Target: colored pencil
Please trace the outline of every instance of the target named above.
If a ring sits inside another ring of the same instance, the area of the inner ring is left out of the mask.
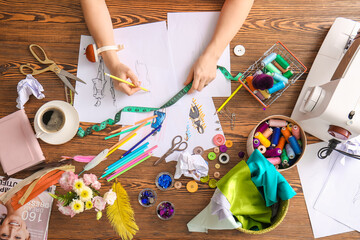
[[[137,122],[136,121],[134,125],[140,124],[141,123],[152,119],[157,117],[157,115],[153,115],[153,116],[146,118]]]
[[[239,86],[227,99],[219,108],[215,113],[216,114],[222,110],[222,109],[232,98],[241,88],[243,86],[241,83]]]
[[[120,132],[125,129],[126,129],[134,125],[126,125],[128,126],[123,126],[117,129],[110,132],[109,134],[112,134]]]
[[[106,156],[107,157],[115,151],[120,147],[130,140],[131,139],[137,135],[137,133],[133,133],[132,135],[123,141],[115,147],[110,151],[108,153]]]
[[[131,86],[136,87],[134,84],[130,82],[125,80],[112,75],[107,73],[104,73],[105,75],[110,77],[121,82],[128,84]],[[149,91],[149,90],[140,86],[139,87],[139,88],[145,91]]]
[[[108,181],[108,182],[119,176],[124,173],[131,169],[139,164],[143,162],[152,156],[153,155],[148,155],[148,156],[139,161],[125,170],[117,174],[111,178],[106,180]]]
[[[120,135],[131,131],[139,127],[140,126],[135,126],[135,127],[122,131],[106,137],[103,139],[107,140],[109,139]],[[152,123],[149,122],[144,125],[145,126],[146,126]]]
[[[152,154],[152,151],[157,148],[157,145],[156,145],[150,149],[146,151],[142,154],[136,158],[132,160],[126,164],[119,168],[115,171],[114,171],[112,175],[107,178],[108,179],[114,176],[118,173],[122,171],[139,161],[145,157]]]

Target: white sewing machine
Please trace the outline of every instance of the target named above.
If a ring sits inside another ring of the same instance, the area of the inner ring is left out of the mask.
[[[291,118],[297,121],[304,130],[310,134],[324,141],[328,141],[334,138],[341,141],[352,138],[360,134],[360,38],[355,37],[360,29],[360,23],[344,18],[337,18],[330,29],[315,59],[293,111]]]

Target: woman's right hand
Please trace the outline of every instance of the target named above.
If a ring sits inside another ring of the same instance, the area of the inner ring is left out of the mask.
[[[104,60],[105,65],[107,66],[110,72],[110,74],[120,78],[124,80],[129,81],[130,80],[135,86],[130,85],[113,79],[113,84],[115,88],[116,89],[122,92],[123,92],[129,96],[135,93],[141,89],[139,87],[141,83],[139,82],[137,77],[131,69],[127,66],[119,61],[118,57],[115,51],[107,51],[102,53],[102,56]]]

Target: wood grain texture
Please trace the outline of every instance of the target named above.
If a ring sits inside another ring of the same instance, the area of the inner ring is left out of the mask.
[[[47,52],[50,58],[54,60],[66,70],[76,74],[80,36],[89,34],[86,27],[79,2],[70,0],[55,1],[41,0],[34,1],[14,0],[0,0],[0,44],[1,48],[0,61],[0,118],[16,111],[17,83],[23,78],[18,69],[21,64],[28,63],[37,64],[27,48],[30,43],[40,44]],[[345,17],[359,21],[360,1],[347,0],[341,1],[321,0],[317,1],[307,0],[280,1],[270,0],[256,0],[246,22],[231,43],[231,49],[238,44],[244,45],[247,53],[242,57],[237,57],[231,52],[231,68],[233,74],[244,71],[270,47],[277,41],[283,42],[306,66],[310,68],[325,36],[336,17]],[[137,203],[137,194],[145,187],[155,188],[155,176],[161,171],[174,171],[175,163],[162,164],[156,168],[151,165],[156,158],[152,158],[118,178],[129,194],[140,230],[135,239],[312,239],[313,237],[298,173],[296,168],[283,172],[285,177],[298,193],[290,202],[290,206],[287,216],[281,225],[273,231],[264,235],[253,236],[235,231],[211,231],[207,234],[188,233],[186,224],[207,205],[214,191],[205,184],[200,184],[198,192],[190,194],[184,188],[165,192],[158,191],[158,201],[169,200],[176,205],[176,214],[171,221],[162,221],[155,216],[155,207],[143,208]],[[249,133],[259,121],[270,115],[277,114],[290,116],[306,77],[305,73],[291,88],[265,111],[261,107],[243,88],[226,107],[232,112],[236,113],[235,129],[231,130],[229,120],[220,116],[221,123],[227,138],[233,141],[235,145],[229,150],[232,161],[227,165],[220,168],[222,176],[239,161],[236,153],[246,150],[246,141]],[[139,0],[107,1],[115,28],[166,20],[168,12],[206,11],[220,11],[223,1],[216,0]],[[49,230],[49,239],[118,239],[105,217],[96,222],[94,211],[88,211],[71,218],[60,214],[55,205],[51,215]],[[75,138],[70,142],[60,146],[52,146],[40,141],[41,146],[48,161],[58,161],[61,155],[95,155],[105,148],[114,144],[115,140],[104,141],[103,137],[115,127],[110,127],[108,131],[94,134],[85,139]],[[63,84],[52,72],[36,76],[45,89],[46,98],[41,100],[30,98],[25,109],[31,123],[38,108],[46,102],[53,100],[65,100]],[[360,239],[360,233],[352,232],[330,237],[325,239]],[[95,169],[94,173],[99,175],[101,170],[121,155],[117,153],[112,155],[108,160]],[[226,98],[213,98],[217,108]],[[28,177],[29,171],[13,176],[20,178]],[[102,181],[104,192],[112,186]],[[318,142],[316,138],[308,135],[309,143]],[[210,173],[215,172],[214,163],[210,163]],[[181,182],[185,185],[189,179],[182,177]],[[232,91],[238,85],[233,82]],[[77,169],[81,168],[82,164],[76,164]]]

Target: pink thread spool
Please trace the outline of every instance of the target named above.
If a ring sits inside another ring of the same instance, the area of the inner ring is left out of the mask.
[[[266,151],[266,147],[262,145],[261,145],[257,148],[260,152],[260,153],[264,154]]]
[[[292,134],[298,141],[301,137],[300,136],[300,130],[298,126],[297,125],[293,125],[292,129],[291,132],[292,130]]]
[[[277,165],[281,163],[281,161],[280,157],[270,157],[272,158],[267,158],[268,161],[274,165]]]
[[[269,119],[269,126],[272,127],[285,127],[287,125],[287,121],[286,120],[276,119]]]
[[[268,128],[262,133],[265,138],[269,138],[272,134],[273,133],[273,129],[272,128]]]

